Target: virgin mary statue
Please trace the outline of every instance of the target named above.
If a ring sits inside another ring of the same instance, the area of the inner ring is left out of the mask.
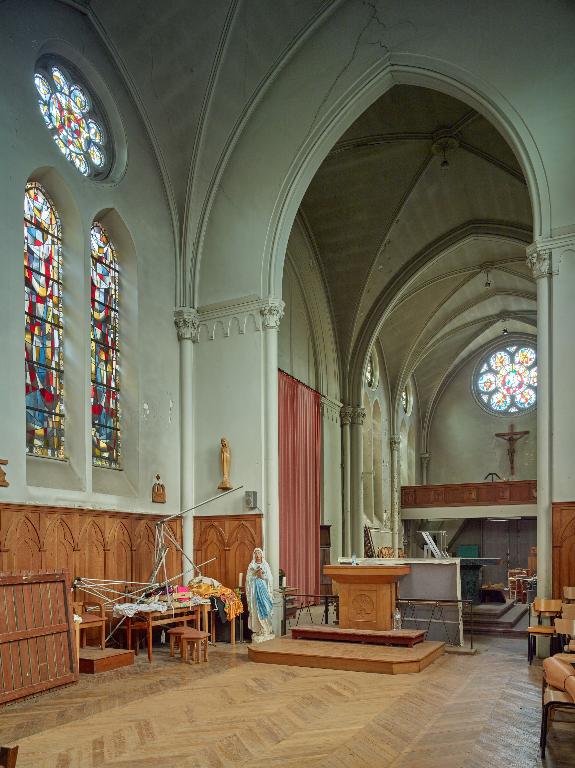
[[[269,640],[274,638],[271,621],[273,609],[273,580],[270,567],[265,558],[262,549],[256,548],[253,552],[253,556],[247,570],[246,581],[246,596],[249,612],[248,626],[252,632],[252,642],[256,643]]]

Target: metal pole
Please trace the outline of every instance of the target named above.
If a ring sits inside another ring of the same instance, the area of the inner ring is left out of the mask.
[[[328,597],[326,594],[324,597],[324,621],[325,625],[328,625],[329,621],[329,606]]]
[[[283,605],[281,628],[281,634],[282,636],[286,635],[287,631],[287,608],[286,591],[284,588],[282,591],[282,607]]]

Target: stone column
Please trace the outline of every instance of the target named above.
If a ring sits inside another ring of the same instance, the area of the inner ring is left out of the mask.
[[[179,308],[174,311],[174,319],[179,343],[180,357],[180,435],[181,497],[180,504],[182,512],[189,509],[194,505],[194,469],[193,410],[193,346],[198,340],[198,315],[196,310],[191,308]],[[193,561],[193,512],[189,512],[183,516],[182,526],[183,530],[182,538],[184,553]],[[184,575],[182,581],[184,583],[193,576],[192,569],[187,560],[184,559],[183,567]]]
[[[527,248],[527,260],[537,285],[537,345],[538,367],[537,406],[537,560],[538,596],[551,598],[552,522],[552,422],[551,383],[553,362],[552,357],[552,291],[551,250],[538,247],[536,243]]]
[[[278,395],[278,346],[279,326],[284,310],[284,301],[271,299],[260,310],[262,321],[262,331],[264,336],[264,501],[265,541],[265,555],[272,571],[274,587],[279,586],[279,469]]]
[[[399,549],[400,509],[400,493],[401,489],[400,480],[400,452],[401,440],[399,435],[393,435],[390,437],[391,457],[391,516],[392,544],[396,557]]]
[[[342,555],[343,540],[342,499],[342,455],[340,417],[341,403],[323,395],[320,400],[321,419],[321,523],[331,525],[331,543],[330,562],[337,562],[337,558]]]
[[[353,407],[351,415],[350,443],[351,447],[351,478],[352,538],[352,551],[359,557],[363,557],[364,547],[363,527],[364,523],[362,475],[363,471],[363,426],[366,415],[366,409],[362,407]]]
[[[430,457],[431,456],[429,452],[425,452],[420,454],[421,470],[421,485],[428,485],[428,472]]]
[[[351,459],[350,426],[353,409],[349,406],[343,406],[340,412],[340,416],[342,431],[342,461],[343,509],[343,556],[351,556],[352,541],[351,534]]]

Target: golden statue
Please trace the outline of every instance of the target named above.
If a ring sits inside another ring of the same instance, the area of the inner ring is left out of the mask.
[[[164,484],[160,482],[160,476],[158,473],[156,476],[156,481],[153,486],[152,491],[152,503],[166,503],[166,493]]]
[[[220,455],[221,469],[223,478],[218,487],[219,490],[227,491],[233,488],[229,477],[230,473],[231,455],[229,444],[226,438],[222,436],[221,441]]]

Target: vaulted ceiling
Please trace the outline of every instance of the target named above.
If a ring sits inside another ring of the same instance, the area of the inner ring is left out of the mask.
[[[500,334],[505,323],[511,332],[535,334],[535,286],[525,264],[525,247],[531,240],[531,205],[521,169],[509,146],[485,118],[458,100],[435,91],[404,85],[394,87],[367,110],[338,141],[316,174],[302,202],[300,213],[321,263],[330,300],[344,368],[367,322],[377,319],[391,393],[396,398],[410,375],[414,374],[424,418],[447,376],[467,357]]]

